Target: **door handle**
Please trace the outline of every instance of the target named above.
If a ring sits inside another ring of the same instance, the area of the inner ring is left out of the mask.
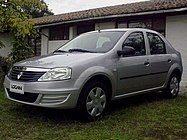
[[[151,64],[147,61],[145,62],[144,63],[145,66],[149,66]]]
[[[168,59],[168,63],[171,63],[173,61],[170,59]]]

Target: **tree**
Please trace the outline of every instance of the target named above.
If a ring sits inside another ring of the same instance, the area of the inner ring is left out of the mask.
[[[12,60],[17,61],[24,59],[32,55],[33,50],[32,52],[31,48],[29,49],[26,39],[27,36],[34,36],[36,35],[36,31],[34,28],[34,20],[31,18],[36,17],[43,16],[45,15],[52,14],[52,12],[48,10],[47,4],[42,0],[0,0],[0,32],[5,33],[3,32],[8,32],[12,33],[14,37],[12,53],[10,54],[12,58]],[[2,42],[0,42],[0,46],[4,46]],[[25,54],[22,53],[25,52]],[[22,56],[19,55],[22,54]],[[16,60],[14,59],[17,58]]]
[[[29,5],[24,5],[22,8],[22,10],[26,13],[30,15],[34,18],[46,16],[50,15],[54,15],[55,14],[51,11],[49,9],[46,3],[42,0],[40,0],[40,1],[44,8],[43,9],[39,9],[36,7],[31,8]]]
[[[13,32],[17,37],[26,37],[24,36],[29,35],[33,32],[32,31],[34,23],[32,19],[32,18],[46,15],[53,14],[53,13],[49,11],[47,6],[45,2],[42,0],[0,0],[0,32],[9,31]]]

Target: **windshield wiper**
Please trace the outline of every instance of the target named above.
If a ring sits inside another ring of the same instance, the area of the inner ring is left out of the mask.
[[[64,53],[68,51],[60,50],[56,50],[52,53],[58,53],[59,52],[60,53]]]
[[[84,52],[95,53],[92,51],[90,51],[82,49],[70,49],[69,52]]]

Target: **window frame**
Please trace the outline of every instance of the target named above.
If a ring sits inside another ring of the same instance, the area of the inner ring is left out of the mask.
[[[146,27],[146,29],[149,29],[154,30],[160,33],[165,37],[166,35],[166,17],[164,16],[147,16],[149,17],[145,16],[147,17],[141,17],[141,18],[139,17],[135,18],[137,17],[133,18],[121,19],[116,22],[116,28],[129,28],[129,27],[131,23],[135,23],[139,22],[146,23],[151,22],[151,27],[149,28]],[[123,25],[126,24],[126,26],[125,27],[121,27],[119,26]],[[158,24],[159,22],[159,26],[157,26]],[[138,27],[141,28],[143,27]]]
[[[145,19],[133,20],[129,20],[128,23],[128,28],[141,28],[152,29],[153,27],[153,19],[149,18]],[[138,26],[134,27],[131,27],[133,23],[134,24],[138,24],[141,23],[145,25],[147,27],[136,27]],[[150,27],[146,25],[148,24],[145,23],[150,23]]]
[[[76,28],[77,28],[76,31],[77,36],[84,33],[92,31],[96,30],[95,29],[95,24],[93,23],[86,23],[82,24],[78,24]]]
[[[161,36],[155,33],[146,31],[146,35],[148,43],[149,51],[150,55],[156,55],[167,54],[166,44],[164,40],[163,41],[162,37],[159,37]],[[149,39],[148,34],[150,34],[158,36],[158,37],[162,42],[164,45],[164,49],[165,53],[163,53],[151,54],[151,50],[150,43]]]
[[[145,54],[139,55],[132,55],[128,57],[142,56],[146,56],[147,54],[147,47],[144,33],[143,31],[134,31],[130,33],[125,39],[122,44],[122,48],[121,48],[123,51],[123,46],[125,42],[128,38],[130,35],[131,37],[131,34],[137,33],[141,33],[143,37],[143,40],[145,48]]]
[[[54,41],[65,40],[69,40],[69,36],[70,34],[69,30],[69,26],[63,25],[56,25],[58,26],[53,26],[49,28],[49,41]],[[57,33],[56,35],[56,32],[60,32],[62,33]],[[66,38],[63,37],[66,36]]]

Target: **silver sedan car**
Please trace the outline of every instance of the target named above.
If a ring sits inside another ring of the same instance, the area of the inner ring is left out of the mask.
[[[64,45],[49,55],[28,59],[14,64],[5,78],[4,85],[7,98],[20,103],[31,105],[52,108],[60,108],[65,109],[76,108],[80,115],[87,120],[94,120],[99,118],[102,116],[110,102],[110,101],[147,92],[162,90],[165,95],[170,98],[173,98],[177,96],[179,91],[179,83],[180,83],[183,70],[181,56],[161,34],[151,30],[134,28],[135,29],[115,29],[95,31],[82,34]]]

